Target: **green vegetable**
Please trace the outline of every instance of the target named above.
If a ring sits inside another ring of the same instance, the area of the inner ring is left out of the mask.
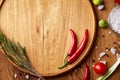
[[[97,6],[101,5],[103,1],[101,0],[92,0],[93,4]]]
[[[99,27],[104,28],[108,25],[107,21],[105,20],[100,20],[99,23]]]
[[[120,58],[119,58],[114,65],[110,68],[109,69],[106,74],[98,78],[97,80],[106,80],[116,69],[119,65],[120,63]]]
[[[34,75],[38,77],[40,76],[38,72],[34,69],[30,62],[30,61],[27,56],[26,53],[26,52],[25,48],[20,45],[19,43],[15,43],[14,41],[7,38],[6,37],[1,31],[0,34],[0,45],[2,48],[2,49],[4,52],[7,58],[13,62],[15,64],[25,71]]]

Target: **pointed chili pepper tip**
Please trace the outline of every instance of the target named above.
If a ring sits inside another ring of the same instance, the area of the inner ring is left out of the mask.
[[[89,68],[89,67],[90,66],[86,65],[84,76],[82,80],[88,80],[90,75],[89,70],[90,72]]]
[[[62,69],[68,65],[69,64],[68,61],[66,61],[63,66],[58,67],[58,69]]]

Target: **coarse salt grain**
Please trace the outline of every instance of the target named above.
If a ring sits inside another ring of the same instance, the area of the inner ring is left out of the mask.
[[[104,50],[107,52],[110,50],[108,49]]]
[[[101,6],[100,4],[97,8],[99,9],[97,10],[102,10],[104,7],[103,3]]]
[[[98,60],[102,59],[100,58],[99,56]]]
[[[107,33],[111,34],[113,32],[110,31]]]
[[[39,80],[41,80],[41,78],[36,79]]]
[[[101,52],[99,55],[100,58],[104,56],[106,53],[105,52]]]
[[[120,58],[120,54],[118,53],[116,54],[117,60]]]
[[[110,50],[112,54],[115,54],[116,52],[116,50],[113,46]]]
[[[94,65],[91,66],[94,67]]]
[[[25,78],[28,79],[29,79],[29,75],[25,75]]]
[[[98,46],[96,46],[95,49],[98,49]]]
[[[101,61],[100,59],[100,62],[106,65],[106,61]]]
[[[79,71],[77,70],[79,69],[75,69],[75,72]]]
[[[17,74],[14,74],[14,78],[17,78]]]

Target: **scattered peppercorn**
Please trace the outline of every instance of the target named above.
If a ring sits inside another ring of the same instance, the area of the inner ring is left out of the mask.
[[[116,42],[113,43],[116,44]]]
[[[106,49],[108,49],[107,47]]]
[[[114,45],[114,48],[117,49],[117,47],[118,46]]]
[[[106,54],[107,58],[108,57],[110,56]]]
[[[95,62],[95,60],[92,60],[92,62]]]
[[[107,47],[105,51],[108,52],[109,50]]]
[[[103,34],[102,37],[105,37]]]
[[[22,76],[22,73],[18,74],[21,76]]]
[[[41,78],[36,79],[39,80],[41,80]]]

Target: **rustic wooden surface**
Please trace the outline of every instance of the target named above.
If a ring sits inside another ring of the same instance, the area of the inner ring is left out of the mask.
[[[14,0],[8,0],[10,1],[5,1],[1,9],[0,19],[1,29],[8,38],[13,38],[15,42],[16,41],[19,41],[19,43],[26,47],[27,54],[34,68],[43,76],[52,76],[60,74],[69,70],[78,64],[88,53],[92,45],[94,39],[96,26],[95,25],[96,22],[92,7],[89,1],[90,0],[65,0],[67,1],[61,0],[57,0],[59,1],[53,0],[35,0],[33,3],[32,0],[22,0],[18,1]],[[86,29],[88,29],[89,35],[89,37],[87,45],[85,49],[78,59],[72,64],[68,66],[63,69],[58,69],[58,65],[59,66],[63,65],[64,59],[71,45],[72,40],[69,32],[69,28],[73,29],[77,36],[78,46],[82,40],[85,30]]]
[[[89,54],[81,64],[73,70],[69,71],[70,72],[57,76],[53,77],[49,77],[45,79],[48,80],[81,80],[83,75],[84,75],[85,64],[86,65],[87,63],[90,67],[90,80],[95,80],[97,79],[99,75],[95,74],[92,67],[93,64],[98,61],[98,57],[100,52],[105,51],[106,48],[110,48],[114,46],[119,50],[117,51],[120,51],[119,48],[120,43],[120,39],[119,36],[112,32],[113,33],[109,34],[109,31],[111,31],[109,27],[104,29],[102,29],[97,26],[95,27],[97,27],[96,31],[96,35],[95,39],[94,44],[90,52],[89,53]],[[0,56],[1,63],[0,61],[0,80],[20,80],[25,80],[25,74],[21,71],[17,69],[8,62],[3,54],[0,54],[1,58]],[[96,7],[94,5],[97,21],[100,19],[107,19],[108,15],[112,8],[116,6],[116,3],[115,5],[114,0],[104,0],[105,9],[102,11],[98,11]],[[107,66],[109,67],[116,61],[116,57],[109,52],[108,53],[106,53],[110,56],[108,57],[106,56],[102,58],[102,60],[106,60],[107,62]],[[112,74],[108,80],[119,80],[120,76],[120,70],[119,68],[113,73],[115,74]],[[33,76],[32,77],[31,75],[29,80],[37,80],[37,78]],[[15,79],[13,77],[13,76],[16,72],[18,75],[19,76]],[[98,48],[99,49],[95,49],[96,45]],[[95,62],[92,61],[95,60]]]

